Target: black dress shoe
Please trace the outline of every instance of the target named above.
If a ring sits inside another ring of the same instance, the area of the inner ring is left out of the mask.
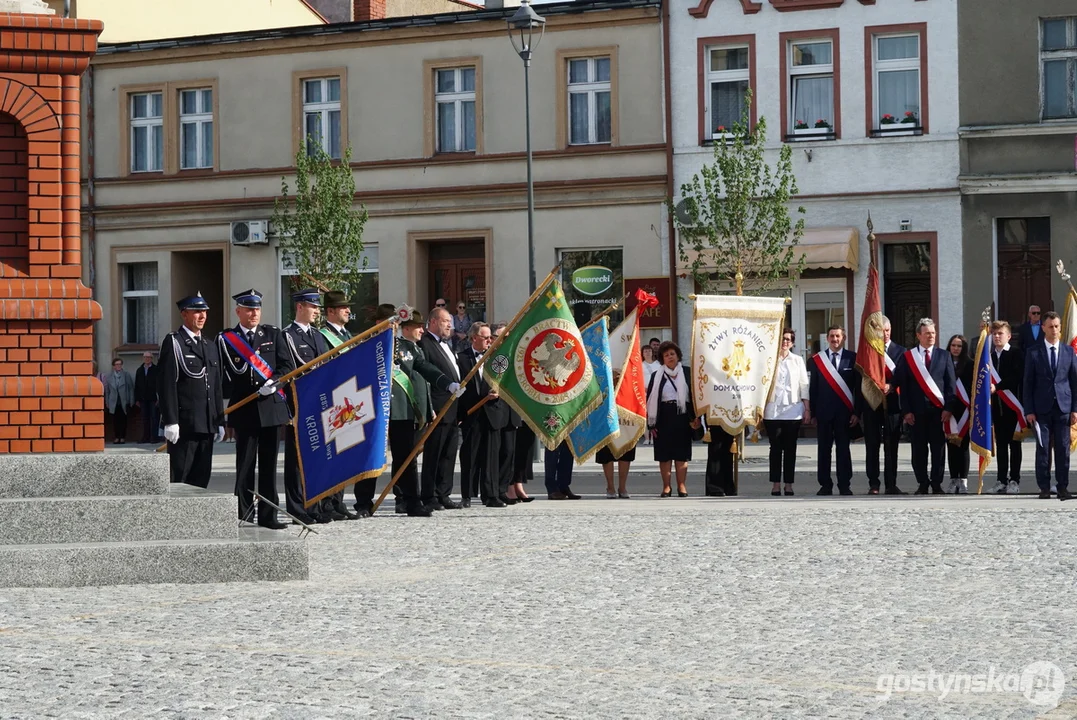
[[[328,515],[323,514],[319,513],[312,513],[310,516],[312,523],[325,524],[332,522],[332,518]]]
[[[869,495],[879,495],[881,491],[877,488],[870,488],[868,492]]]
[[[469,498],[463,498],[460,503],[461,508],[470,508],[471,506],[471,499]]]
[[[506,507],[506,504],[497,498],[493,498],[488,500],[483,501],[483,503],[486,507],[493,508],[501,508]]]
[[[352,520],[360,517],[361,516],[349,510],[343,505],[339,505],[334,508],[336,512],[344,515],[346,519]]]
[[[706,492],[706,495],[712,497],[725,497],[726,495],[725,491],[721,489],[713,489]]]
[[[259,527],[266,528],[272,530],[280,530],[285,529],[289,526],[274,519],[266,522],[258,522]]]
[[[359,519],[372,517],[372,508],[361,508],[356,510],[357,511],[353,519]]]
[[[509,498],[506,496],[499,496],[498,498],[504,505],[508,506],[516,504],[517,500],[515,499]]]
[[[326,521],[338,521],[351,519],[346,515],[334,509],[330,509],[325,515],[330,519]]]
[[[784,491],[784,495],[787,496],[793,496],[795,492],[791,489],[787,489],[785,490]]]
[[[945,492],[940,484],[931,484],[931,494],[945,494]]]
[[[449,499],[441,500],[442,507],[447,510],[456,509],[460,509],[462,506]]]
[[[302,523],[308,525],[312,525],[317,523],[311,516],[305,514],[299,513],[292,513],[292,523]]]
[[[852,490],[848,488],[843,488],[839,489],[840,496],[853,496],[854,494]]]
[[[781,496],[782,494],[783,493],[779,490],[775,491],[771,491],[771,496]]]
[[[833,496],[833,489],[826,487],[821,487],[819,491],[817,491],[817,496]]]
[[[1057,496],[1059,500],[1066,500],[1071,499],[1075,496],[1067,490],[1068,488],[1057,489]]]
[[[524,498],[517,497],[516,500],[517,502],[528,503],[534,501],[534,497],[529,496]]]
[[[433,511],[424,506],[419,506],[406,511],[407,515],[410,517],[432,517]]]
[[[575,500],[577,499],[581,499],[582,496],[574,493],[569,489],[565,489],[563,492],[567,499]]]
[[[671,497],[672,493],[670,490],[664,490],[660,495],[661,498],[666,498]]]
[[[564,500],[568,498],[564,493],[558,492],[552,492],[548,494],[548,500]]]
[[[904,495],[908,494],[908,493],[899,489],[899,488],[895,486],[893,487],[889,487],[885,489],[884,494],[889,495]]]
[[[401,502],[396,504],[395,509],[395,514],[407,514],[409,511],[407,507],[404,503]]]
[[[686,492],[678,491],[678,497],[688,497],[688,493]]]
[[[1051,494],[1049,490],[1045,490],[1047,491],[1042,491],[1038,494],[1039,499],[1051,499]]]

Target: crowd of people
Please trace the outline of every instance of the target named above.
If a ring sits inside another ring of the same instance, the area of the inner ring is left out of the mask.
[[[238,323],[211,340],[202,334],[209,306],[199,293],[178,302],[184,325],[164,338],[157,367],[149,353],[133,379],[117,359],[104,381],[107,407],[116,418],[118,438],[126,409],[142,404],[145,438],[156,434],[158,413],[168,447],[172,480],[207,487],[214,442],[224,439],[224,399],[258,398],[228,416],[236,442],[236,490],[239,517],[276,530],[287,526],[277,514],[276,471],[280,436],[285,436],[285,506],[291,519],[310,524],[369,517],[373,513],[376,478],[356,482],[350,509],[340,491],[308,507],[304,505],[290,397],[279,391],[278,379],[350,339],[351,307],[344,293],[305,289],[292,295],[296,319],[283,329],[261,322],[261,294],[253,288],[233,296]],[[890,321],[884,318],[882,328],[887,369],[882,403],[873,408],[863,395],[855,353],[844,348],[845,332],[839,325],[828,329],[826,347],[807,362],[794,352],[796,331],[784,329],[775,380],[762,417],[769,443],[771,495],[794,495],[797,441],[805,424],[814,425],[818,442],[817,495],[853,495],[850,441],[864,436],[868,494],[906,494],[897,486],[897,454],[903,434],[909,434],[917,494],[966,492],[970,461],[967,427],[956,420],[964,415],[973,392],[974,363],[967,339],[955,334],[944,349],[937,347],[934,321],[925,317],[916,326],[917,346],[908,350],[892,342]],[[480,503],[493,509],[533,501],[525,487],[532,478],[535,436],[524,421],[487,381],[480,360],[506,326],[471,320],[462,302],[454,316],[440,298],[424,320],[417,311],[399,323],[389,421],[389,442],[397,513],[421,517]],[[1077,361],[1072,348],[1060,340],[1060,317],[1033,307],[1014,344],[1008,322],[991,325],[992,397],[998,493],[1020,492],[1022,436],[1026,425],[1037,431],[1036,477],[1041,497],[1068,498],[1069,430],[1077,421]],[[676,343],[652,338],[641,349],[647,392],[647,431],[639,442],[652,444],[661,477],[660,497],[688,497],[687,472],[695,440],[707,442],[706,496],[736,495],[732,448],[736,438],[717,426],[709,426],[694,412],[691,374]],[[579,500],[571,485],[574,458],[566,442],[544,454],[544,485],[549,500]],[[636,448],[632,445],[616,457],[607,446],[595,456],[605,475],[608,499],[629,499],[628,479]],[[393,305],[379,305],[375,322],[399,315]],[[452,500],[458,459],[460,502]],[[424,434],[440,408],[448,408],[439,423]],[[424,435],[421,465],[412,452]],[[942,484],[947,459],[951,478],[945,491]],[[479,368],[465,385],[461,383],[477,364]],[[1049,478],[1053,445],[1055,477]]]

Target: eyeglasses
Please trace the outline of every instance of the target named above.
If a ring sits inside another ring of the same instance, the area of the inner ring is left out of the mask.
[[[461,305],[457,306],[458,311],[459,310],[463,310],[466,309],[466,306],[464,305]]]
[[[435,303],[435,307],[446,307],[446,304],[444,303]]]
[[[1030,311],[1029,315],[1040,315],[1041,313],[1041,311]]]
[[[782,341],[791,343],[793,342],[793,338],[786,336],[787,337],[783,337]]]

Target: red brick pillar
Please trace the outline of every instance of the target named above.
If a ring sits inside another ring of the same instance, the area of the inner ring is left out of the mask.
[[[79,79],[94,52],[102,25],[99,21],[66,19],[50,15],[0,13],[0,294],[0,453],[98,451],[104,448],[102,385],[92,372],[93,321],[101,319],[101,309],[81,281]]]

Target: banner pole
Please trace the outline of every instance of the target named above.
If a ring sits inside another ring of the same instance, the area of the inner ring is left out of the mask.
[[[351,346],[359,343],[397,323],[398,319],[394,317],[383,321],[326,352],[300,367],[284,375],[276,381],[278,389],[308,371],[318,364],[327,360]],[[224,409],[224,414],[227,415],[260,397],[257,391]],[[162,452],[167,449],[167,442],[157,448],[155,452]]]
[[[452,404],[458,399],[455,394],[451,394],[432,421],[426,427],[410,453],[394,474],[372,507],[371,514],[375,513],[396,484],[403,473],[419,454],[424,444],[436,426],[440,423]],[[535,290],[506,326],[505,331],[495,338],[490,347],[478,360],[475,365],[459,383],[461,387],[466,386],[494,351],[504,340],[523,314],[527,310],[538,295],[540,289],[545,287],[561,267],[559,262],[542,281],[537,285]]]

